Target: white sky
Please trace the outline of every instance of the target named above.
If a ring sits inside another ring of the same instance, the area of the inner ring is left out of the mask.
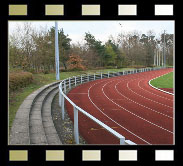
[[[164,31],[165,29],[167,33],[174,33],[174,21],[123,21],[119,21],[113,20],[115,21],[58,21],[58,27],[59,29],[63,28],[65,34],[68,34],[70,38],[71,38],[73,43],[78,42],[84,43],[84,38],[85,32],[89,32],[93,35],[94,35],[96,39],[105,42],[109,37],[111,35],[115,37],[121,32],[126,33],[134,31],[138,31],[141,33],[147,33],[147,31],[152,30],[158,35]],[[46,28],[47,27],[48,29],[53,26],[55,26],[55,22],[53,21],[26,21],[27,22],[31,22],[32,26],[36,28],[38,30],[42,28]],[[13,21],[9,21],[9,32],[10,34],[16,29],[17,25],[22,26],[25,21]],[[121,23],[122,27],[118,24]]]

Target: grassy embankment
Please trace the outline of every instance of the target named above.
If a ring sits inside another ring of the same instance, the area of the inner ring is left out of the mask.
[[[42,86],[56,81],[55,77],[55,73],[46,74],[40,73],[42,74],[33,74],[33,82],[25,87],[12,92],[9,92],[9,128],[10,130],[17,111],[19,107],[25,98],[34,91]],[[102,72],[104,73],[110,71],[116,72],[119,71],[131,69],[132,68],[125,68],[123,69],[109,69],[95,70],[81,71],[65,72],[61,72],[60,74],[60,78],[61,80],[66,78],[83,74],[89,73]]]
[[[158,88],[173,88],[173,72],[171,72],[167,74],[157,78],[151,81],[150,84]]]

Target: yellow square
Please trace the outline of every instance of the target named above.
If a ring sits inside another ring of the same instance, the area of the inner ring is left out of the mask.
[[[46,161],[64,161],[64,151],[62,150],[46,150]]]
[[[82,5],[82,15],[100,15],[100,5]]]
[[[11,16],[16,15],[27,15],[27,5],[9,5],[9,15],[13,15]]]
[[[82,160],[85,161],[100,161],[101,159],[101,151],[99,150],[83,150],[82,153]]]
[[[64,5],[45,5],[45,15],[64,15]]]
[[[9,160],[12,161],[28,161],[28,151],[26,150],[10,150],[9,153]]]

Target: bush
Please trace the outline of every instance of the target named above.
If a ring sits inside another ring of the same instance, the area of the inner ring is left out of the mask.
[[[69,62],[68,60],[69,65],[69,69],[72,71],[79,71],[86,70],[86,68],[82,63],[83,59],[82,61],[81,57],[77,56],[79,55],[71,54],[69,57]]]
[[[32,73],[26,72],[12,72],[14,73],[10,73],[9,76],[9,90],[11,91],[18,90],[16,89],[22,88],[26,86],[32,82],[33,81],[33,77]]]

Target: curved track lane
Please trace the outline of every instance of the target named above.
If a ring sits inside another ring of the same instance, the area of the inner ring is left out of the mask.
[[[83,84],[73,89],[68,93],[68,97],[77,105],[92,115],[124,136],[125,138],[134,142],[137,144],[173,144],[173,138],[174,134],[173,127],[173,96],[162,92],[157,90],[153,88],[148,85],[148,81],[154,78],[168,73],[174,71],[171,69],[163,69],[156,71],[152,71],[122,76],[99,80],[94,81]],[[86,140],[90,144],[119,144],[119,140],[98,125],[97,124],[80,113],[79,114],[79,129],[80,133]],[[69,114],[73,121],[73,107],[66,101],[66,107]]]

